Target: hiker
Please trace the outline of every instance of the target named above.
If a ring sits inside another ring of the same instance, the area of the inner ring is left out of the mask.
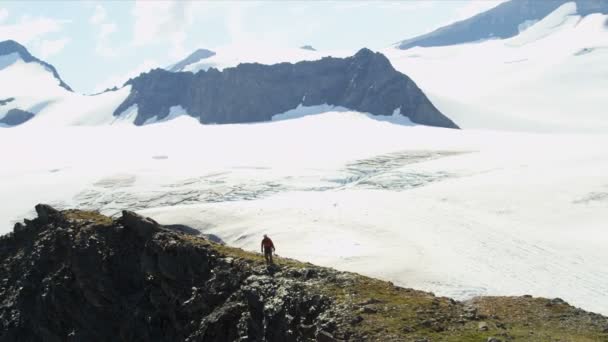
[[[273,259],[272,255],[275,250],[274,244],[273,243],[271,239],[265,234],[263,239],[261,243],[261,250],[264,255],[265,260],[266,264],[273,264]]]

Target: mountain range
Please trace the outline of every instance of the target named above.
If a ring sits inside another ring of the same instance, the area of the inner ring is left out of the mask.
[[[269,121],[274,116],[301,106],[330,105],[381,116],[399,115],[409,118],[413,123],[450,128],[459,128],[455,123],[438,111],[411,79],[395,70],[384,55],[365,49],[348,58],[325,58],[315,61],[266,65],[247,63],[220,71],[216,69],[200,70],[196,73],[177,71],[192,63],[213,56],[215,52],[200,49],[168,70],[156,69],[130,80],[119,89],[113,89],[98,95],[80,98],[73,102],[89,103],[113,93],[128,94],[110,113],[106,107],[115,105],[104,101],[106,108],[100,109],[95,122],[111,122],[125,118],[137,125],[165,119],[169,116],[172,108],[196,118],[202,123],[245,123]],[[37,91],[33,100],[30,94],[36,85],[24,85],[28,82],[39,83],[36,79],[28,80],[22,79],[22,97],[8,87],[6,97],[0,105],[0,123],[6,126],[19,125],[36,118],[39,114],[61,102],[80,96],[56,89],[42,88]],[[50,80],[45,74],[49,71],[62,89],[71,92],[71,88],[61,79],[53,66],[34,57],[21,45],[13,41],[0,42],[0,52],[5,60],[0,71],[22,64],[37,64],[37,71],[28,73]],[[88,122],[81,117],[76,119],[83,123]]]
[[[466,43],[490,39],[502,39],[514,37],[522,31],[542,19],[561,6],[567,3],[575,3],[577,7],[577,13],[583,17],[595,13],[608,14],[608,2],[603,0],[511,0],[500,4],[494,8],[476,15],[472,17],[437,29],[429,33],[401,41],[396,45],[401,49],[407,49],[418,46],[423,47],[443,46]]]

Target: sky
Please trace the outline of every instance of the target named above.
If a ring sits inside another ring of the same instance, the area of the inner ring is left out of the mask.
[[[404,39],[414,37],[455,21],[461,20],[493,7],[505,0],[474,0],[332,1],[175,1],[142,0],[138,1],[9,1],[0,1],[0,40],[13,39],[27,47],[31,54],[55,66],[63,80],[77,92],[92,94],[123,83],[129,78],[156,67],[164,67],[179,61],[198,48],[214,49],[233,45],[261,49],[265,46],[290,47],[297,48],[303,45],[311,45],[318,50],[357,50],[363,47],[378,50]]]

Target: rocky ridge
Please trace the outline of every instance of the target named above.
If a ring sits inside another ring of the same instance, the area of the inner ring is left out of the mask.
[[[294,109],[299,106],[333,105],[376,115],[392,115],[396,112],[419,124],[451,128],[459,127],[440,112],[410,78],[396,71],[385,56],[364,48],[353,56],[346,58],[327,57],[320,60],[268,65],[253,63],[243,63],[234,68],[201,70],[196,73],[184,72],[172,72],[161,69],[155,69],[128,81],[125,85],[131,85],[131,93],[114,112],[114,116],[121,116],[127,109],[137,106],[136,125],[141,125],[152,119],[161,120],[169,115],[172,107],[181,106],[189,115],[199,119],[200,123],[245,123],[270,121],[274,115]]]
[[[564,4],[570,2],[575,2],[577,7],[577,13],[582,16],[597,13],[608,14],[608,2],[604,0],[511,0],[500,4],[496,7],[467,19],[439,28],[429,33],[402,41],[396,46],[403,50],[418,46],[423,47],[441,46],[466,43],[487,39],[502,39],[516,36],[520,31],[520,25],[540,20]]]
[[[186,229],[173,229],[127,210],[116,220],[93,212],[74,210],[58,211],[47,205],[37,205],[37,218],[16,224],[12,233],[0,238],[0,341],[347,341],[608,341],[608,318],[569,306],[564,300],[524,297],[480,297],[467,302],[459,302],[420,291],[398,287],[391,283],[281,258],[274,267],[265,267],[259,255],[212,242]]]
[[[41,60],[30,54],[28,50],[22,45],[13,40],[6,40],[4,41],[0,41],[0,56],[10,55],[14,53],[18,54],[23,61],[27,63],[32,63],[32,62],[40,64],[52,73],[55,78],[59,81],[59,85],[69,91],[73,90],[62,80],[54,66],[46,62]]]

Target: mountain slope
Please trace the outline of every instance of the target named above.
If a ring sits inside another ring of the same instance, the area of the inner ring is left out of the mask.
[[[23,60],[26,63],[38,63],[51,72],[55,78],[59,81],[59,85],[69,91],[73,91],[60,77],[54,66],[31,55],[25,47],[13,40],[8,40],[0,42],[0,69],[3,69],[19,59]]]
[[[205,49],[198,49],[184,59],[171,66],[168,70],[173,72],[186,71],[186,67],[201,61],[201,60],[209,58],[215,55],[216,53],[212,51]]]
[[[397,44],[399,49],[407,49],[418,46],[427,47],[452,45],[494,38],[509,38],[515,36],[521,31],[534,22],[540,20],[564,4],[570,2],[576,3],[578,15],[585,16],[594,13],[608,14],[608,1],[602,0],[522,0],[510,0],[494,8],[465,20],[443,27],[424,35],[405,40]]]
[[[562,340],[579,341],[608,341],[606,317],[574,308],[558,298],[551,300],[529,297],[480,297],[464,303],[361,276],[277,257],[277,266],[264,267],[258,255],[222,245],[157,224],[154,220],[126,211],[116,220],[92,212],[69,210],[60,212],[46,205],[36,205],[37,218],[16,224],[12,234],[0,238],[0,269],[3,275],[0,288],[0,341],[51,341],[55,340],[120,341],[144,340],[167,341],[187,340],[192,341],[400,341],[409,340],[476,341],[521,340],[532,341]]]
[[[453,122],[438,111],[410,78],[395,71],[386,57],[363,48],[351,58],[324,58],[318,61],[302,62],[294,64],[284,63],[272,65],[244,64],[221,71],[214,69],[193,73],[173,73],[159,69],[141,75],[127,82],[132,87],[131,94],[113,113],[118,116],[130,108],[138,108],[135,124],[141,125],[152,120],[161,120],[170,115],[172,108],[181,107],[186,112],[203,123],[240,123],[269,121],[273,116],[301,106],[312,106],[326,104],[378,115],[391,115],[398,112],[415,123],[441,127],[458,128]]]
[[[607,132],[608,128],[604,110],[608,105],[608,99],[602,92],[608,85],[608,79],[604,76],[608,70],[605,60],[608,56],[608,15],[596,13],[585,16],[581,15],[580,5],[571,2],[563,4],[519,34],[510,38],[489,40],[474,43],[432,47],[417,47],[406,50],[390,48],[383,51],[389,58],[396,69],[411,76],[437,107],[441,111],[445,112],[463,128],[476,128],[500,130],[521,130],[539,132]],[[591,10],[593,2],[587,2],[586,8]]]

